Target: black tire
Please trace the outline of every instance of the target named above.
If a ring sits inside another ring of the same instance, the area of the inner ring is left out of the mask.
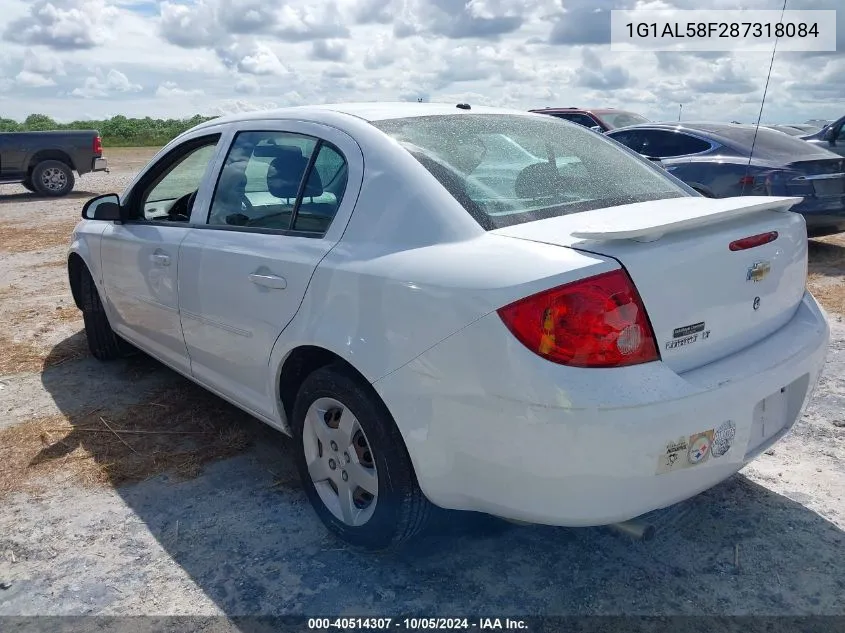
[[[295,453],[296,464],[307,496],[318,516],[331,533],[351,545],[371,550],[392,549],[410,540],[425,528],[434,508],[419,488],[412,464],[401,435],[390,413],[369,384],[344,365],[339,363],[320,368],[307,377],[299,390],[292,417],[292,429],[296,444]],[[322,500],[309,473],[303,443],[303,430],[306,414],[311,404],[321,398],[331,398],[340,402],[356,416],[369,444],[378,475],[378,495],[374,512],[367,522],[360,526],[351,526],[335,517]]]
[[[93,356],[99,360],[104,361],[114,360],[125,356],[130,349],[127,343],[117,336],[111,327],[101,301],[94,280],[86,269],[81,274],[80,287],[82,310],[86,336],[89,348]]]
[[[36,164],[32,171],[30,180],[36,192],[42,195],[52,197],[60,197],[66,195],[71,192],[74,186],[75,182],[73,171],[67,164],[56,160],[47,160]]]

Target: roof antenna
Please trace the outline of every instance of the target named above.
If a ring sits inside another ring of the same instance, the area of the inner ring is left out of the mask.
[[[679,104],[679,109],[678,122],[680,122],[682,113],[683,104]]]
[[[774,44],[769,68],[757,121],[754,132],[751,149],[746,169],[745,176],[742,180],[742,189],[740,195],[744,195],[745,189],[749,174],[759,128],[761,121],[774,61],[776,53],[779,37],[776,36]],[[787,5],[788,0],[784,0],[780,17],[779,24],[782,24],[784,15]]]

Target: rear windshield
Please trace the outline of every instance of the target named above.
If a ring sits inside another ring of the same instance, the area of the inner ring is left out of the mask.
[[[754,158],[789,163],[804,160],[830,158],[837,158],[824,149],[802,140],[761,126],[754,141],[755,126],[751,125],[715,127],[714,132],[720,135],[743,154],[748,155],[754,142]],[[705,126],[701,128],[707,130]]]
[[[624,111],[615,111],[611,112],[603,111],[598,114],[606,124],[613,129],[623,127],[650,122],[647,118],[635,113]]]
[[[551,117],[511,115],[461,114],[374,121],[373,125],[398,141],[452,194],[483,227],[489,230],[541,219],[626,204],[691,195],[662,171],[617,144],[586,128]]]

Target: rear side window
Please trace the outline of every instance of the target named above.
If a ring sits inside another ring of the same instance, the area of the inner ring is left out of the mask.
[[[326,232],[338,209],[346,186],[346,163],[340,152],[331,145],[319,139],[303,135],[276,131],[239,132],[236,136],[219,177],[208,218],[208,225],[302,232],[321,235]]]
[[[688,192],[666,176],[662,170],[639,159],[605,138],[579,126],[564,126],[546,116],[475,114],[462,114],[376,121],[372,124],[402,144],[464,207],[487,230],[535,220],[636,202],[686,196]]]
[[[321,144],[313,165],[316,177],[312,174],[311,180],[319,181],[322,193],[316,197],[308,194],[314,192],[309,190],[304,193],[292,225],[293,230],[300,231],[324,233],[336,213],[346,187],[348,169],[345,161],[338,151],[328,144]]]
[[[635,113],[624,111],[616,111],[612,112],[602,112],[601,115],[605,122],[612,128],[619,128],[633,125],[637,125],[650,122],[644,117]]]
[[[599,123],[589,116],[585,114],[577,113],[562,113],[553,115],[562,118],[586,127],[591,127],[599,125]]]

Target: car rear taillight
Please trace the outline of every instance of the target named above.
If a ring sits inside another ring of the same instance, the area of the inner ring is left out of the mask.
[[[743,186],[747,186],[754,185],[755,183],[755,177],[753,176],[744,176],[739,179],[739,184]]]
[[[620,269],[574,282],[536,294],[499,309],[498,314],[508,328],[522,344],[535,353],[553,362],[574,367],[618,367],[659,360],[655,338],[643,304],[631,279],[624,270]]]
[[[93,143],[93,153],[98,156],[102,154],[103,147],[102,144],[102,140],[99,135],[94,138]]]

